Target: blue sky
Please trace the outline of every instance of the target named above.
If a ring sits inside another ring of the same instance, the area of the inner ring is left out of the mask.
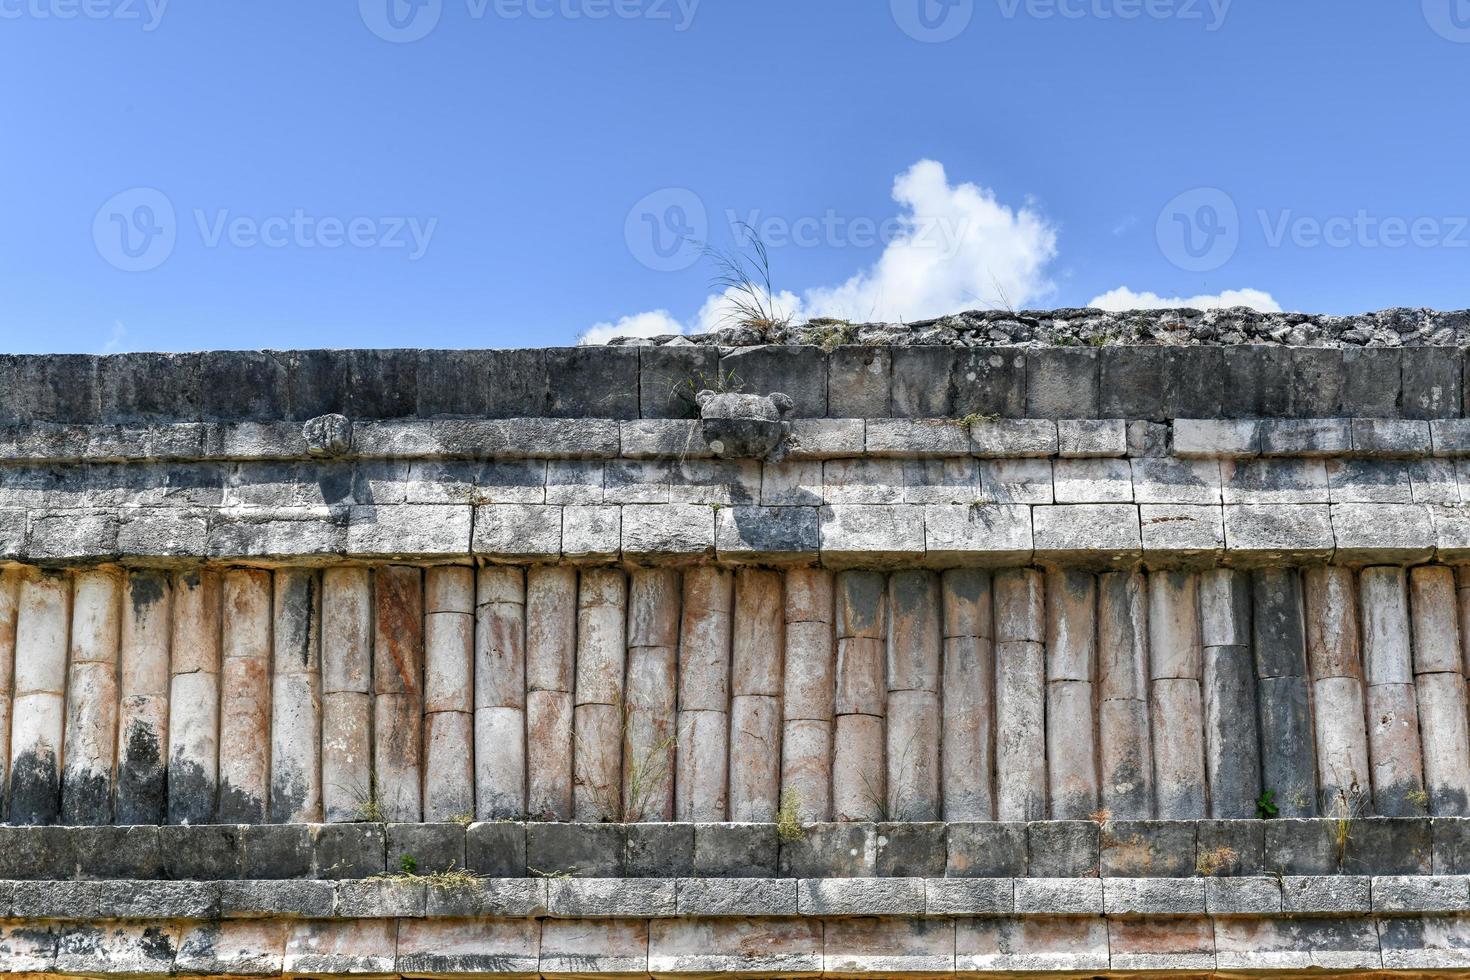
[[[1346,313],[1397,305],[1469,307],[1470,0],[319,0],[0,0],[0,195],[0,349],[15,351],[183,350],[220,347],[515,346],[570,344],[595,324],[691,330],[719,319],[708,265],[682,238],[732,247],[733,221],[752,220],[769,242],[779,303],[795,314],[914,319],[964,307],[1149,303],[1180,297]]]

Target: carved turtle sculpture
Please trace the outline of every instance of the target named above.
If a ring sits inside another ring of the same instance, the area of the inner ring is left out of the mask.
[[[309,456],[330,458],[344,456],[351,448],[353,427],[351,421],[341,414],[330,414],[308,420],[303,427],[303,436],[306,441]]]
[[[745,458],[779,460],[784,454],[791,431],[790,418],[796,409],[793,401],[787,394],[775,393],[765,396],[703,390],[696,395],[696,402],[701,410],[702,428],[705,441],[717,457],[731,459]]]

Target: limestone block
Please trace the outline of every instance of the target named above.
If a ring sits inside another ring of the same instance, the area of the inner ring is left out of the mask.
[[[735,609],[731,621],[731,691],[736,696],[764,695],[781,696],[781,672],[784,635],[782,580],[778,573],[743,568],[735,577]]]
[[[730,721],[729,792],[729,819],[741,823],[774,823],[778,814],[780,791],[780,755],[778,749],[781,736],[781,698],[765,695],[737,695],[732,699]]]
[[[720,822],[726,820],[728,805],[729,716],[726,711],[700,710],[680,710],[678,715],[679,735],[676,751],[675,812],[679,822]]]
[[[994,760],[993,720],[995,716],[994,693],[995,666],[993,640],[978,636],[956,636],[945,640],[942,691],[942,770],[943,818],[949,821],[989,820],[993,817],[994,798],[991,782]],[[950,609],[951,579],[946,573],[946,612]]]
[[[1202,652],[1198,602],[1199,576],[1188,572],[1159,571],[1148,577],[1148,611],[1150,674],[1151,679],[1200,679],[1202,670]]]
[[[1205,647],[1203,684],[1206,768],[1210,792],[1210,815],[1218,819],[1248,819],[1256,816],[1256,803],[1262,792],[1256,685],[1253,657],[1249,645]],[[1237,622],[1238,629],[1212,629],[1212,638],[1232,637],[1248,640],[1248,625]]]
[[[1253,643],[1259,677],[1305,676],[1307,672],[1305,644],[1305,617],[1300,573],[1293,569],[1263,569],[1252,573],[1253,619]]]
[[[627,505],[622,510],[622,551],[628,558],[706,555],[715,550],[715,510],[709,506],[686,504],[668,505]]]
[[[980,484],[980,490],[975,502],[1005,505],[1041,505],[1054,503],[1052,463],[1047,459],[1002,459],[998,460],[979,460],[977,467]]]
[[[859,714],[843,714],[836,717],[832,769],[832,817],[839,822],[863,822],[877,820],[887,807],[887,798],[884,721],[881,717]]]
[[[1111,572],[1099,578],[1098,633],[1097,643],[1099,698],[1103,701],[1117,699],[1144,699],[1147,695],[1148,661],[1148,622],[1147,581],[1143,575],[1135,573]]]
[[[400,923],[397,939],[395,972],[418,975],[473,974],[534,976],[539,972],[540,924],[534,920],[476,922],[436,920],[405,920]]]
[[[966,427],[940,419],[872,418],[867,420],[865,431],[865,450],[869,455],[911,458],[917,456],[969,456],[971,449],[971,437]]]
[[[1201,683],[1191,678],[1165,678],[1152,681],[1150,718],[1152,726],[1156,803],[1157,813],[1161,819],[1181,820],[1200,819],[1207,815]]]
[[[394,972],[396,965],[397,921],[390,919],[354,919],[356,920],[308,921],[293,925],[287,941],[284,958],[284,971],[288,973],[323,974],[363,973],[382,974]]]
[[[82,572],[74,579],[67,706],[63,752],[62,817],[66,824],[110,824],[112,816],[112,787],[116,742],[119,693],[118,666],[121,578],[109,571]]]
[[[384,816],[395,822],[414,822],[422,819],[422,764],[424,632],[423,586],[421,569],[403,566],[389,566],[375,571],[374,654],[374,787]]]
[[[1155,557],[1160,555],[1186,557],[1217,555],[1226,548],[1222,507],[1168,504],[1164,505],[1143,505],[1139,507],[1143,551]]]
[[[572,691],[576,646],[578,574],[574,568],[538,566],[527,571],[525,587],[526,619],[526,686],[529,691]]]
[[[1153,761],[1149,739],[1149,713],[1147,701],[1139,699],[1104,700],[1098,705],[1099,728],[1099,792],[1102,806],[1114,819],[1141,819],[1152,815],[1154,782]]]
[[[650,922],[648,971],[657,976],[757,976],[807,977],[820,975],[823,967],[823,931],[820,921],[733,918],[725,919],[693,918]]]
[[[995,636],[997,641],[1028,641],[1040,643],[1045,641],[1044,612],[1044,578],[1039,572],[1028,569],[1019,569],[996,574],[993,579]]]
[[[646,976],[648,972],[648,937],[649,923],[645,920],[546,920],[542,929],[539,971],[544,975],[561,975],[578,976],[590,974],[620,976]]]
[[[533,690],[528,693],[526,721],[527,767],[527,815],[546,820],[571,820],[573,812],[573,697],[570,692]]]
[[[1409,683],[1371,685],[1366,690],[1367,739],[1372,772],[1373,808],[1379,815],[1405,817],[1424,812],[1414,801],[1424,791],[1423,756],[1420,739],[1420,727],[1414,685]]]
[[[568,560],[617,559],[621,548],[622,521],[621,508],[614,506],[568,506],[563,509],[563,554]]]
[[[1351,451],[1351,428],[1349,419],[1327,418],[1317,419],[1299,418],[1295,419],[1263,419],[1260,426],[1263,456],[1286,457],[1337,456]]]
[[[1122,457],[1127,455],[1126,421],[1121,419],[1059,419],[1057,423],[1058,429],[1058,455],[1063,458]]]
[[[786,720],[815,720],[830,721],[834,713],[835,691],[834,675],[835,663],[831,623],[821,622],[793,622],[788,619],[785,636],[786,656],[784,687],[784,710]]]
[[[1396,503],[1405,504],[1414,502],[1408,465],[1401,461],[1373,459],[1350,459],[1328,459],[1327,466],[1331,503]]]
[[[120,691],[118,767],[114,818],[121,824],[162,824],[166,811],[166,780],[163,749],[167,744],[169,665],[169,647],[172,618],[172,588],[170,576],[161,572],[134,571],[128,575],[122,607],[120,650]]]
[[[923,508],[925,531],[925,548],[932,560],[998,563],[1014,560],[1029,561],[1033,546],[1032,509],[1026,506],[976,502],[956,504],[931,504]]]
[[[1095,556],[1100,553],[1108,557],[1121,558],[1138,554],[1142,548],[1138,508],[1131,504],[1073,504],[1053,506],[1038,506],[1033,508],[1034,542],[1037,554],[1057,559],[1083,555]]]
[[[626,580],[621,570],[595,569],[582,573],[578,602],[576,641],[575,691],[577,704],[622,705],[625,659]]]
[[[10,735],[11,703],[14,673],[16,630],[21,579],[20,574],[14,570],[0,571],[0,787],[6,784],[10,754]]]
[[[887,557],[901,557],[923,554],[925,549],[925,517],[923,508],[903,505],[831,505],[820,508],[819,515],[822,550],[824,556],[830,560],[849,558],[866,561]]]
[[[1054,463],[1053,472],[1055,501],[1060,504],[1130,503],[1134,501],[1130,464],[1124,459],[1061,459]]]
[[[1098,810],[1098,790],[1093,710],[1093,685],[1087,681],[1058,680],[1048,682],[1046,712],[1050,814],[1052,820],[1082,820]]]
[[[1130,459],[1131,476],[1134,498],[1139,504],[1178,504],[1219,506],[1222,502],[1220,463],[1216,460],[1189,460],[1165,456]]]
[[[889,693],[886,736],[887,778],[887,809],[892,819],[907,822],[938,820],[940,811],[940,748],[941,720],[938,694],[926,691],[893,691]]]
[[[831,785],[832,779],[833,727],[831,721],[794,719],[789,717],[783,722],[782,737],[781,789],[783,805],[790,798],[803,822],[821,822],[831,819],[832,809]]]
[[[577,705],[574,712],[574,729],[573,812],[577,822],[592,823],[621,820],[623,805],[621,796],[622,742],[623,709],[619,705],[589,703]]]
[[[1262,754],[1262,786],[1274,790],[1274,798],[1282,817],[1317,816],[1317,778],[1312,721],[1309,707],[1310,697],[1307,678],[1296,676],[1271,677],[1258,677]]]
[[[1045,693],[1044,653],[1041,642],[1002,641],[996,643],[996,791],[998,819],[1027,821],[1043,819],[1046,808],[1045,739],[1044,723]],[[997,627],[1003,634],[1002,617],[997,615]],[[1000,594],[1001,577],[997,577],[997,598]]]
[[[891,575],[888,593],[891,607],[888,615],[887,670],[887,686],[890,691],[920,691],[937,692],[940,672],[942,631],[939,576],[933,572],[904,571]]]
[[[1436,816],[1470,816],[1470,739],[1464,707],[1466,694],[1465,679],[1458,673],[1427,673],[1416,676],[1418,711],[1423,740],[1425,785],[1430,795],[1430,812]]]
[[[425,820],[438,822],[455,820],[476,812],[475,790],[477,779],[473,763],[475,754],[475,717],[472,713],[459,711],[443,711],[426,714],[424,722],[424,808]],[[520,761],[515,750],[515,741],[496,746],[512,763]],[[517,800],[524,799],[519,787],[524,781],[524,767],[520,784],[515,787]],[[520,734],[524,743],[523,722],[521,728],[512,730],[512,734]],[[517,817],[526,811],[522,804],[516,812]]]
[[[603,460],[554,460],[547,463],[545,491],[545,503],[552,505],[578,505],[587,506],[600,505],[604,502],[605,464]]]
[[[1352,815],[1372,808],[1367,739],[1364,723],[1364,701],[1361,683],[1356,678],[1328,677],[1313,681],[1314,713],[1317,723],[1318,769],[1323,811],[1331,815]]]
[[[623,794],[627,819],[636,821],[673,819],[675,748],[677,740],[677,694],[678,654],[674,647],[652,647],[630,647],[628,654],[625,730],[623,756]]]
[[[524,708],[526,683],[526,609],[524,603],[524,576],[519,568],[491,568],[479,569],[475,614],[473,687],[475,708]],[[457,666],[449,668],[453,673],[464,669],[464,654],[462,650],[449,655]],[[435,665],[430,664],[428,674],[432,677]],[[442,689],[444,684],[436,682],[436,689]]]
[[[1465,598],[1456,601],[1453,582],[1448,568],[1416,568],[1409,574],[1409,593],[1412,611],[1413,673],[1444,672],[1463,672],[1461,637],[1456,614]],[[1409,633],[1405,624],[1396,619],[1389,623],[1398,633],[1399,642],[1407,641]],[[1396,607],[1402,611],[1402,592]]]
[[[557,506],[506,504],[493,504],[474,507],[472,550],[475,554],[507,559],[520,558],[558,558],[562,549],[562,508]]]
[[[1228,505],[1297,504],[1324,504],[1330,502],[1329,483],[1326,465],[1319,459],[1262,459],[1246,461],[1225,460],[1221,464],[1223,502]]]
[[[322,818],[320,673],[321,651],[321,584],[316,572],[295,569],[278,571],[273,578],[273,650],[270,809],[271,821],[278,823],[313,822]]]
[[[972,423],[969,428],[972,444],[971,451],[976,457],[1008,459],[1035,457],[1044,458],[1056,455],[1058,448],[1058,428],[1056,422],[1039,419],[1001,418]]]
[[[905,460],[903,464],[903,490],[902,501],[911,504],[967,504],[976,500],[980,492],[979,467],[974,457],[960,458],[918,459]]]
[[[1364,681],[1370,685],[1411,683],[1413,678],[1408,605],[1405,574],[1402,569],[1390,567],[1372,567],[1363,569],[1359,576],[1359,607],[1361,611],[1363,667]],[[1451,644],[1451,670],[1458,667],[1457,644]],[[1453,603],[1453,573],[1448,578],[1449,598]]]
[[[1260,422],[1251,420],[1175,419],[1173,437],[1175,452],[1182,458],[1247,458],[1259,455],[1261,446]]]
[[[472,510],[468,505],[412,504],[389,506],[352,506],[348,512],[345,553],[357,556],[424,556],[468,556],[472,549]]]
[[[1338,559],[1347,560],[1396,558],[1408,561],[1428,560],[1435,552],[1437,538],[1433,518],[1428,506],[1416,504],[1335,504],[1331,508],[1332,527],[1336,542]]]
[[[323,812],[328,823],[345,823],[359,820],[369,808],[373,788],[371,735],[373,720],[373,699],[371,693],[337,692],[322,695],[322,728],[321,733]]]
[[[1190,919],[1176,919],[1155,923],[1143,923],[1122,919],[1110,919],[1108,925],[1112,963],[1117,970],[1214,970],[1216,962],[1213,925],[1209,920]]]
[[[425,618],[425,712],[430,713],[444,711],[471,712],[475,706],[475,637],[476,633],[474,571],[466,568],[430,568],[426,574],[426,596],[433,605]],[[523,703],[523,690],[513,690],[511,694]]]
[[[1308,662],[1314,679],[1333,677],[1362,679],[1362,668],[1359,647],[1359,628],[1356,598],[1357,589],[1352,570],[1343,568],[1316,566],[1308,569],[1304,578],[1305,588]]]
[[[824,968],[828,975],[876,975],[895,976],[950,975],[955,968],[955,922],[941,919],[862,919],[840,919],[827,921],[824,930]]]
[[[1047,680],[1091,681],[1095,659],[1096,615],[1097,602],[1095,578],[1090,574],[1080,571],[1053,569],[1046,572],[1045,583],[1046,638],[1047,646]]]
[[[989,574],[976,569],[952,569],[943,574],[944,600],[944,625],[946,637],[993,637],[990,587],[991,581]]]
[[[221,704],[219,711],[219,740],[223,750],[219,756],[219,820],[234,823],[263,823],[269,815],[270,775],[270,573],[241,569],[223,574],[222,589]]]
[[[1251,639],[1251,598],[1248,578],[1238,571],[1221,568],[1202,573],[1199,583],[1199,601],[1202,645],[1206,647],[1237,646],[1249,646]]]
[[[1429,423],[1425,421],[1404,420],[1387,418],[1353,418],[1352,423],[1353,450],[1360,455],[1383,456],[1391,457],[1398,456],[1430,455],[1432,451],[1432,441]]]
[[[170,696],[168,811],[170,823],[206,823],[214,819],[219,775],[220,691],[222,590],[219,575],[213,572],[184,572],[175,578],[174,592]]]
[[[1027,917],[1021,918],[975,918],[957,923],[956,948],[956,968],[961,971],[1009,973],[1058,971],[1095,974],[1110,969],[1108,923],[1100,917]],[[1097,885],[1098,909],[1101,905],[1101,882],[1082,883]]]
[[[711,567],[701,567],[685,572],[679,667],[679,704],[681,710],[726,711],[728,706],[730,691],[733,591],[733,577],[727,570]]]
[[[1017,913],[1028,915],[1066,915],[1075,916],[1100,915],[1103,909],[1104,893],[1103,882],[1096,878],[1018,878],[1015,883],[1015,903]]]
[[[1225,505],[1225,528],[1227,549],[1233,556],[1254,561],[1273,561],[1285,558],[1329,558],[1336,546],[1330,512],[1328,505],[1309,504],[1305,505]]]
[[[778,463],[768,462],[763,464],[760,504],[767,507],[783,506],[806,507],[820,506],[824,501],[824,467],[821,461],[786,460]]]

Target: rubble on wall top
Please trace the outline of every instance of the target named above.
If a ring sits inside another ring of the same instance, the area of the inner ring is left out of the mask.
[[[1046,311],[972,311],[910,323],[857,323],[833,319],[817,319],[801,324],[766,331],[738,325],[697,336],[668,335],[654,338],[617,338],[610,343],[619,346],[717,345],[723,347],[745,347],[766,344],[833,347],[848,345],[880,346],[1041,347],[1140,345],[1185,346],[1252,344],[1336,348],[1470,345],[1470,310],[1451,311],[1399,308],[1348,316],[1296,313],[1263,313],[1244,307],[1211,310],[1173,309],[1114,312],[1095,309],[1061,309]]]

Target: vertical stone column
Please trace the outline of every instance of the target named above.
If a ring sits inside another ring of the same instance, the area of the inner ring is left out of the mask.
[[[475,813],[480,820],[521,819],[526,813],[525,783],[526,779],[525,654],[526,617],[524,573],[518,568],[491,568],[479,570],[476,613],[474,682],[475,698]]]
[[[374,606],[371,569],[354,567],[338,567],[325,570],[322,581],[322,793],[325,819],[329,822],[353,822],[374,816],[372,656]],[[255,583],[241,579],[240,594],[253,596],[243,612],[252,624],[259,615],[260,600],[254,599]],[[227,596],[226,607],[229,616],[231,603]],[[235,629],[227,625],[227,635]]]
[[[1313,681],[1314,713],[1319,775],[1319,806],[1324,813],[1341,818],[1371,814],[1371,781],[1365,724],[1356,583],[1351,569],[1319,566],[1308,569],[1305,576],[1308,662]]]
[[[1100,797],[1103,809],[1114,820],[1140,820],[1153,816],[1153,767],[1148,705],[1148,625],[1145,577],[1139,573],[1111,572],[1099,577],[1098,686]]]
[[[1253,619],[1252,631],[1259,699],[1263,790],[1272,793],[1281,817],[1310,817],[1318,815],[1314,743],[1307,676],[1304,615],[1300,574],[1294,569],[1261,569],[1252,574]]]
[[[55,823],[60,816],[60,772],[65,716],[65,693],[72,582],[63,575],[29,571],[21,584],[17,614],[14,695],[11,742],[10,823],[21,825],[43,825]]]
[[[1260,745],[1254,659],[1251,647],[1251,598],[1248,578],[1243,573],[1226,568],[1205,572],[1200,581],[1200,619],[1204,649],[1203,678],[1206,765],[1210,792],[1210,816],[1217,819],[1248,819],[1256,817],[1261,790]]]
[[[1450,604],[1444,578],[1417,574],[1410,577],[1414,672],[1423,745],[1425,782],[1430,798],[1430,812],[1437,816],[1470,816],[1470,732],[1467,728],[1465,663],[1470,662],[1470,648],[1462,648],[1463,635],[1459,625],[1456,607]],[[1470,576],[1464,568],[1457,570],[1460,606],[1464,608],[1470,588]]]
[[[528,815],[537,819],[567,821],[573,818],[573,691],[578,611],[578,573],[573,567],[531,567],[526,582],[527,729]]]
[[[778,572],[742,568],[736,575],[732,646],[732,688],[729,767],[730,775],[729,820],[744,823],[769,823],[777,820],[780,791],[781,696],[784,636],[782,578]]]
[[[885,740],[885,720],[888,700],[886,666],[887,607],[886,576],[879,572],[847,571],[835,576],[837,655],[835,667],[835,733],[832,768],[832,796],[833,818],[838,821],[877,821],[888,808],[888,795]]]
[[[10,742],[16,630],[21,580],[19,570],[7,569],[0,572],[0,821],[5,819],[10,756]]]
[[[1156,810],[1160,819],[1199,819],[1205,817],[1207,808],[1203,732],[1204,726],[1201,684],[1203,660],[1198,613],[1198,577],[1189,572],[1161,571],[1149,575],[1149,627],[1151,722],[1155,771]]]
[[[477,814],[475,725],[476,713],[475,661],[477,590],[475,570],[465,567],[435,567],[425,571],[425,678],[424,682],[425,738],[424,821],[447,822]],[[516,818],[524,817],[524,718],[521,714],[512,736],[518,736],[520,752],[513,752],[516,742],[503,743],[495,748],[513,755],[520,771],[514,782]],[[520,572],[516,571],[516,594],[524,596]],[[519,691],[524,705],[524,681],[522,668]],[[515,634],[518,640],[523,639],[523,629]]]
[[[676,813],[681,822],[720,822],[727,819],[730,685],[733,594],[733,576],[725,569],[705,565],[685,572],[679,658],[678,744],[676,750]]]
[[[831,777],[834,707],[833,579],[831,573],[818,569],[795,569],[787,573],[785,596],[785,671],[783,689],[782,766],[782,807],[793,806],[803,822],[827,822],[832,815]]]
[[[941,715],[939,693],[943,639],[940,576],[928,571],[904,571],[893,574],[889,584],[890,607],[887,654],[887,814],[890,819],[904,821],[931,821],[939,819],[941,811],[940,770]]]
[[[1045,819],[1047,810],[1046,787],[1044,613],[1044,587],[1041,573],[1031,568],[1001,572],[994,577],[994,610],[996,641],[996,719],[997,819],[1004,821],[1033,821]]]
[[[120,632],[121,575],[111,570],[96,570],[79,573],[74,580],[66,725],[63,755],[62,820],[68,825],[102,825],[111,824],[118,710],[118,656]]]
[[[322,818],[320,665],[321,657],[321,584],[317,573],[308,569],[280,569],[273,575],[273,658],[272,689],[270,816],[273,823],[319,822]]]
[[[422,572],[417,567],[391,566],[376,570],[374,590],[374,785],[383,818],[390,822],[419,822],[422,818],[423,638],[424,614]]]
[[[954,569],[943,573],[944,654],[942,696],[942,772],[943,818],[947,821],[988,821],[994,819],[994,799],[991,778],[994,767],[994,688],[995,670],[990,573],[975,569]]]
[[[1381,816],[1404,817],[1425,813],[1423,762],[1415,688],[1406,576],[1403,569],[1395,567],[1364,568],[1359,577],[1368,745],[1371,769],[1374,812]],[[1450,569],[1423,569],[1416,571],[1420,588],[1427,592],[1426,601],[1454,602],[1454,575]]]
[[[219,747],[222,589],[218,572],[193,569],[175,576],[171,649],[170,710],[168,768],[168,821],[173,824],[213,822],[216,814],[219,771]]]
[[[135,571],[128,574],[123,597],[120,648],[120,704],[117,784],[114,815],[117,825],[158,825],[166,819],[166,771],[163,752],[168,743],[170,655],[172,620],[172,584],[168,574],[160,571]]]
[[[678,740],[678,649],[684,577],[675,569],[656,568],[634,570],[630,583],[625,726],[622,771],[622,800],[626,819],[632,822],[666,822],[674,820],[676,744]]]
[[[271,575],[262,570],[233,570],[223,574],[220,767],[218,818],[223,823],[257,824],[268,820],[271,695]]]
[[[574,816],[580,822],[620,821],[622,817],[621,781],[626,655],[626,581],[622,571],[614,569],[590,569],[582,572],[578,600],[578,611],[574,729]]]
[[[1096,655],[1097,584],[1092,574],[1083,571],[1056,569],[1048,570],[1045,580],[1047,709],[1047,747],[1050,813],[1052,819],[1084,820],[1099,809],[1098,776],[1093,706],[1094,702],[1093,678]]]

